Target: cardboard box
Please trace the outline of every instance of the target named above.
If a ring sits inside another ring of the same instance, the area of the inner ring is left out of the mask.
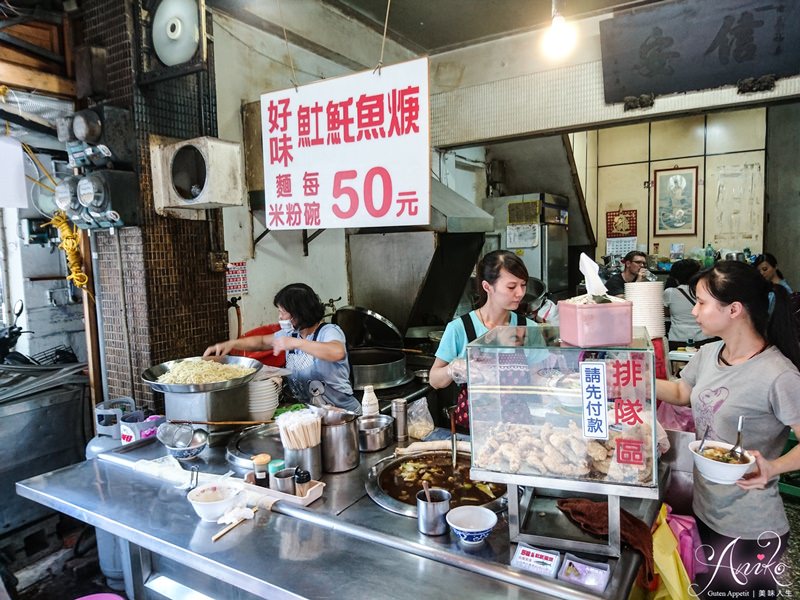
[[[574,346],[583,347],[626,345],[630,344],[632,340],[632,305],[631,301],[625,301],[597,304],[579,304],[563,301],[558,301],[560,336],[562,341]]]

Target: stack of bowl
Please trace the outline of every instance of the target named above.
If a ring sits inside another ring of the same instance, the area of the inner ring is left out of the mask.
[[[279,378],[271,378],[269,379],[258,380],[251,381],[248,385],[248,405],[251,420],[258,421],[267,421],[271,419],[279,403],[279,395],[281,384]]]

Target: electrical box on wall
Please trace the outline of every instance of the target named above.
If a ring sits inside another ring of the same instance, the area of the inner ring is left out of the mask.
[[[154,199],[156,211],[165,215],[164,209],[209,209],[244,205],[244,181],[241,145],[209,137],[200,137],[193,139],[170,143],[151,142],[150,149]],[[174,211],[169,211],[173,216],[177,216]]]
[[[138,177],[133,172],[104,170],[95,172],[82,176],[75,176],[67,178],[58,184],[55,191],[55,202],[59,209],[63,210],[71,221],[80,229],[105,229],[136,225],[140,224],[140,209]]]

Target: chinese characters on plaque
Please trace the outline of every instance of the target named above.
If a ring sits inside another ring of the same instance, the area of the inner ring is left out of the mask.
[[[267,226],[274,230],[286,229],[403,226],[429,224],[429,115],[427,58],[382,68],[379,72],[365,72],[262,95],[261,106]]]
[[[661,95],[738,84],[740,91],[762,91],[773,86],[776,78],[797,75],[800,71],[800,3],[788,0],[685,0],[681,2],[665,3],[620,15],[600,22],[601,45],[605,99],[608,103],[623,102],[626,98],[643,94]]]
[[[584,437],[596,439],[609,439],[609,426],[622,428],[623,433],[615,439],[615,461],[620,464],[644,465],[646,451],[643,440],[626,437],[625,433],[627,429],[643,423],[642,415],[645,408],[636,393],[636,388],[643,384],[643,366],[641,361],[630,358],[626,360],[614,360],[607,363],[598,361],[581,361],[580,368],[583,433]],[[610,389],[613,399],[613,412],[609,412],[608,399]],[[607,369],[611,371],[607,382]]]

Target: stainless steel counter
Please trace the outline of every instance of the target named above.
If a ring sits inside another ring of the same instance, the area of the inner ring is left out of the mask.
[[[135,472],[130,468],[134,460],[155,458],[165,453],[159,443],[147,443],[102,455],[95,459],[16,483],[19,494],[121,537],[131,560],[136,598],[183,598],[199,592],[210,598],[323,598],[328,597],[383,598],[440,597],[457,593],[483,598],[570,598],[587,600],[598,595],[583,588],[524,573],[508,566],[513,552],[504,515],[486,545],[474,554],[463,551],[449,534],[432,539],[417,533],[415,520],[379,509],[366,495],[364,484],[369,467],[391,451],[362,455],[362,464],[351,472],[325,476],[326,487],[322,498],[306,508],[282,502],[275,503],[272,513],[260,511],[252,522],[244,523],[213,544],[211,538],[222,526],[201,524],[185,496],[185,492],[159,480]],[[625,597],[640,563],[639,555],[627,549],[619,560],[611,560],[612,579],[603,598]],[[211,448],[200,455],[201,470],[221,473],[227,469],[223,449]],[[653,520],[658,503],[650,502],[653,506],[642,504],[645,519]]]

